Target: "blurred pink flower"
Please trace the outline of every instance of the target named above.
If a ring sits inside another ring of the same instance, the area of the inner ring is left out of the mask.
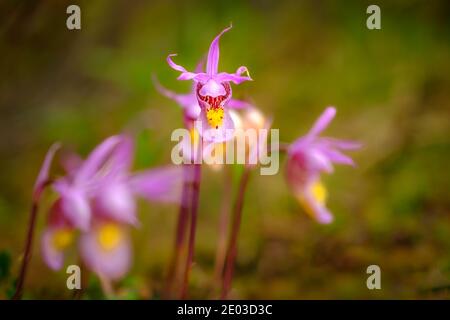
[[[227,107],[243,107],[246,105],[230,101],[232,93],[230,82],[237,84],[247,81],[252,80],[248,73],[248,69],[244,66],[239,67],[235,73],[218,72],[219,52],[219,42],[220,38],[223,34],[231,29],[231,26],[222,31],[211,43],[207,57],[206,72],[189,72],[183,67],[173,62],[172,57],[177,54],[170,54],[167,59],[168,64],[174,69],[182,73],[177,80],[193,80],[195,83],[195,95],[201,109],[199,116],[202,125],[197,128],[200,134],[208,140],[216,142],[222,142],[232,138],[230,130],[234,129],[234,123],[228,112]]]
[[[321,173],[333,173],[333,163],[349,165],[354,165],[353,160],[341,152],[341,150],[351,150],[358,149],[361,145],[358,143],[351,141],[340,140],[318,136],[320,132],[324,130],[335,116],[337,110],[333,107],[328,107],[319,118],[308,133],[291,144],[288,149],[288,155],[286,175],[287,181],[300,203],[308,214],[320,223],[326,224],[332,222],[333,217],[326,205],[327,192],[324,186],[320,180]]]
[[[177,167],[170,167],[148,170],[134,174],[130,173],[134,150],[132,139],[124,135],[110,137],[93,150],[84,162],[76,161],[76,165],[71,166],[67,176],[59,179],[54,184],[54,188],[59,196],[51,208],[47,225],[42,236],[41,245],[43,257],[49,267],[56,270],[62,268],[64,257],[64,253],[75,241],[76,230],[80,230],[79,249],[86,266],[95,272],[109,279],[117,279],[126,273],[131,263],[131,248],[129,236],[129,225],[137,225],[135,196],[139,196],[150,201],[165,202],[178,202],[181,185],[181,169]],[[48,169],[54,150],[53,146],[49,152],[39,175],[38,181],[48,180]]]

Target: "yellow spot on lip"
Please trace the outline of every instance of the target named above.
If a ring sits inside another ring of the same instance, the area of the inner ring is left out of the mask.
[[[73,243],[74,235],[74,231],[70,229],[66,228],[62,229],[60,229],[55,231],[52,238],[52,244],[55,249],[59,251],[60,251],[66,248],[71,244]]]
[[[324,185],[319,181],[317,181],[309,187],[309,192],[311,192],[312,196],[317,203],[323,206],[325,204],[327,196],[327,191]],[[299,194],[297,198],[300,203],[303,207],[307,214],[309,214],[312,218],[316,218],[316,213],[312,206],[312,204],[307,199],[304,194]]]
[[[206,115],[208,123],[212,128],[216,128],[217,129],[222,126],[223,122],[224,114],[224,110],[221,106],[216,108],[211,108],[206,111]]]
[[[113,223],[109,223],[99,227],[98,232],[97,238],[99,243],[102,248],[103,249],[108,251],[116,248],[121,241],[122,239],[122,232],[119,226]]]
[[[327,191],[324,185],[319,181],[317,181],[310,187],[311,192],[316,201],[320,203],[321,204],[325,204],[327,197]]]

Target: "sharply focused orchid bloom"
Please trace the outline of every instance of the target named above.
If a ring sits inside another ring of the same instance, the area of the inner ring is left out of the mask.
[[[219,42],[220,38],[223,34],[231,29],[231,26],[222,31],[211,43],[207,57],[206,72],[189,72],[183,67],[173,62],[172,57],[177,54],[170,54],[167,59],[168,64],[174,69],[182,73],[177,80],[193,80],[195,83],[195,94],[202,111],[199,118],[202,124],[198,130],[205,139],[211,141],[220,142],[228,140],[232,138],[232,134],[230,134],[230,130],[234,129],[234,124],[228,112],[227,107],[232,95],[230,82],[237,84],[247,81],[252,80],[248,73],[248,69],[244,66],[239,67],[235,73],[218,72],[219,52]]]
[[[181,170],[177,167],[170,167],[145,171],[135,174],[130,172],[134,150],[131,138],[124,136],[114,136],[107,139],[95,149],[84,162],[76,161],[76,165],[70,167],[67,177],[60,178],[53,185],[59,196],[50,210],[47,226],[43,234],[41,244],[44,260],[50,268],[57,270],[62,267],[65,252],[75,241],[76,229],[81,230],[79,243],[81,256],[87,267],[98,274],[110,279],[117,279],[126,273],[131,263],[131,248],[129,236],[129,226],[137,224],[135,196],[139,196],[151,201],[168,202],[178,202],[181,184]],[[49,151],[36,184],[37,186],[48,179],[49,166],[56,147],[52,147]]]
[[[332,222],[333,217],[326,205],[327,191],[320,180],[321,172],[329,173],[333,172],[333,163],[349,165],[354,165],[353,159],[343,154],[340,150],[352,150],[360,148],[360,144],[352,141],[339,140],[318,136],[328,125],[335,116],[336,110],[334,107],[328,107],[319,118],[308,133],[291,144],[288,149],[288,155],[286,176],[288,183],[305,211],[320,223],[326,224]]]

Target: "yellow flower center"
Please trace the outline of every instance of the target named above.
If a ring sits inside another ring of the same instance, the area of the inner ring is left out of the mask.
[[[320,203],[320,204],[324,204],[327,198],[327,191],[324,185],[319,181],[316,181],[311,187],[311,191],[316,201]]]
[[[222,125],[224,116],[224,110],[221,106],[216,108],[211,108],[207,110],[206,115],[208,123],[211,127],[218,129]]]
[[[74,231],[70,229],[61,229],[55,231],[52,238],[52,243],[54,248],[59,251],[63,250],[73,243],[74,237]]]
[[[113,249],[117,247],[117,246],[120,242],[122,238],[122,233],[120,227],[117,225],[112,223],[108,223],[100,227],[98,231],[98,241],[100,245],[103,249],[108,251]]]

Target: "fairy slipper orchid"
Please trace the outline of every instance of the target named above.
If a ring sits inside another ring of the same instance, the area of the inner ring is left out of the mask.
[[[288,149],[288,155],[286,175],[287,181],[296,197],[307,213],[320,223],[326,224],[332,222],[333,216],[326,206],[327,191],[320,178],[322,173],[333,173],[333,163],[349,165],[354,165],[353,159],[341,152],[343,150],[352,150],[360,148],[360,144],[352,141],[339,140],[325,137],[319,137],[319,135],[328,125],[334,117],[337,110],[333,107],[328,107],[319,118],[308,133],[291,144]]]
[[[168,65],[181,73],[177,80],[193,80],[195,83],[195,92],[201,111],[199,118],[202,124],[198,129],[201,135],[208,141],[222,142],[232,138],[232,132],[234,128],[234,124],[228,112],[227,107],[232,95],[232,91],[230,83],[239,84],[245,81],[253,80],[249,77],[248,69],[244,66],[239,67],[235,73],[218,72],[219,52],[219,42],[220,38],[223,34],[231,29],[231,26],[222,31],[211,43],[207,57],[206,72],[189,72],[183,67],[173,62],[172,57],[177,54],[170,54],[167,58]]]

